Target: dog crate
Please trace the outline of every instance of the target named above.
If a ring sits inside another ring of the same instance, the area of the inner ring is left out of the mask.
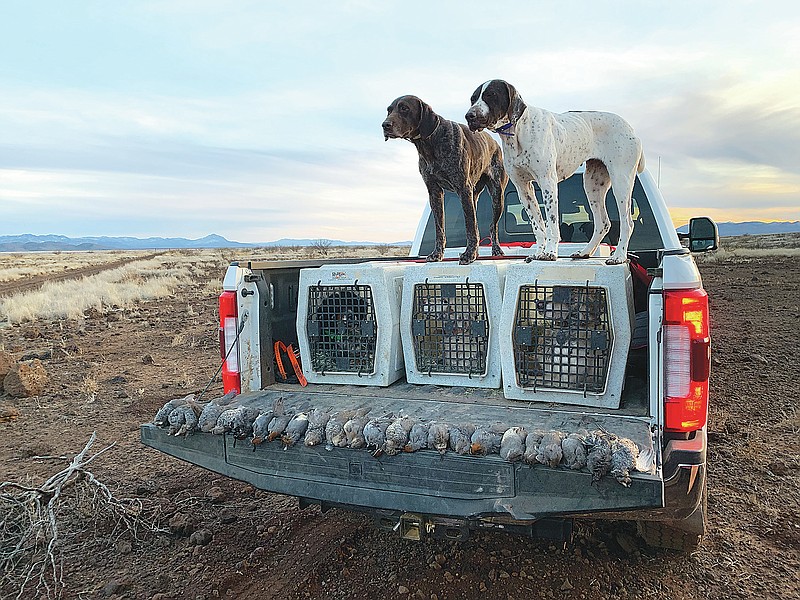
[[[588,259],[579,261],[559,260],[554,263],[535,262],[515,265],[508,269],[500,328],[503,381],[505,396],[511,399],[550,402],[618,409],[624,380],[626,362],[633,330],[633,308],[631,275],[627,265],[606,265],[602,260]]]
[[[298,309],[296,322],[303,372],[309,382],[359,385],[388,386],[404,374],[403,355],[399,329],[400,309],[404,266],[399,263],[369,262],[351,265],[329,265],[300,271]]]
[[[407,267],[402,300],[401,326],[407,381],[411,383],[491,388],[499,388],[501,379],[497,332],[502,304],[503,279],[508,261],[476,261],[468,266],[455,263],[418,264]]]

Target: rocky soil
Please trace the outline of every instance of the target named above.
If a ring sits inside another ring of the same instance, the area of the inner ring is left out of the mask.
[[[183,288],[171,299],[142,304],[134,310],[89,311],[81,321],[37,322],[0,329],[0,343],[18,360],[41,360],[51,379],[43,394],[27,398],[0,397],[0,436],[0,480],[37,485],[67,464],[96,430],[99,447],[116,444],[90,468],[119,497],[140,498],[146,519],[163,531],[140,529],[135,535],[105,516],[88,513],[79,501],[63,514],[65,598],[338,598],[460,599],[465,598],[553,598],[576,599],[627,598],[800,598],[800,423],[797,355],[800,348],[800,269],[793,258],[734,259],[700,266],[711,298],[713,353],[708,493],[710,531],[698,551],[689,556],[651,550],[638,539],[633,523],[579,522],[573,543],[566,546],[502,534],[481,534],[464,543],[406,541],[374,528],[365,516],[338,510],[300,509],[294,499],[267,493],[183,463],[141,445],[137,426],[150,419],[165,400],[201,390],[216,371],[218,356],[216,297],[202,282]],[[0,598],[13,597],[17,593],[7,578],[0,580]],[[221,386],[213,383],[209,394],[221,394]],[[206,272],[207,280],[219,279],[219,272]],[[42,597],[30,590],[24,598]]]

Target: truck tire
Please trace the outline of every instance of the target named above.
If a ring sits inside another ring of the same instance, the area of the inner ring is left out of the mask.
[[[690,553],[698,548],[702,537],[701,535],[678,529],[665,522],[643,522],[639,521],[637,525],[638,534],[643,538],[647,545],[656,548],[677,551],[683,553]]]
[[[683,521],[637,521],[637,531],[641,538],[651,547],[675,551],[683,553],[689,553],[697,550],[707,529],[707,489],[704,485],[701,501],[695,511]]]

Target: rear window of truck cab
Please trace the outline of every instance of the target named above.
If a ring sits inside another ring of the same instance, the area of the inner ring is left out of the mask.
[[[559,184],[559,218],[562,242],[583,243],[588,242],[593,230],[593,221],[587,198],[584,191],[581,173],[576,173]],[[634,228],[629,247],[630,252],[658,250],[663,247],[663,241],[646,195],[637,176],[633,190],[631,206]],[[504,211],[498,224],[500,243],[531,242],[535,240],[526,211],[513,184],[510,181],[506,189]],[[445,192],[445,224],[447,239],[447,247],[464,247],[466,243],[464,219],[460,198],[454,192]],[[485,246],[492,218],[492,203],[488,191],[484,190],[479,197],[477,211],[480,238]],[[611,189],[606,196],[606,205],[612,226],[602,243],[614,245],[618,242],[619,228],[619,215],[615,198]],[[421,244],[420,255],[426,255],[432,251],[435,238],[435,228],[432,214],[427,224]],[[543,207],[542,195],[538,185],[534,184],[537,199],[541,211]]]

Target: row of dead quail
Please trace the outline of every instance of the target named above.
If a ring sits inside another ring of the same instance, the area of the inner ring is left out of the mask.
[[[568,433],[556,430],[527,429],[519,426],[509,427],[499,424],[477,427],[471,424],[450,424],[438,421],[428,422],[415,419],[405,414],[387,414],[371,417],[368,408],[335,411],[313,408],[306,412],[294,412],[286,408],[283,398],[276,399],[270,408],[262,411],[238,403],[232,393],[210,402],[198,403],[190,396],[168,402],[158,412],[154,420],[155,425],[169,428],[169,434],[188,435],[197,430],[219,434],[229,433],[239,440],[250,438],[254,449],[262,443],[280,440],[286,449],[300,442],[309,447],[324,444],[327,449],[339,448],[368,449],[375,457],[429,449],[443,455],[449,451],[462,455],[478,455],[498,454],[507,462],[521,461],[529,465],[541,464],[554,468],[562,466],[575,470],[587,469],[592,475],[592,484],[609,474],[626,487],[631,485],[630,471],[648,471],[652,455],[643,455],[634,441],[601,430],[589,431],[584,429]]]

